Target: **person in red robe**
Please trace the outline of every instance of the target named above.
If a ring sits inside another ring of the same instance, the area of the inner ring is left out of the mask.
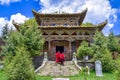
[[[58,52],[57,51],[55,55],[56,59],[56,63],[60,62],[60,51],[59,51]]]
[[[65,58],[63,51],[60,55],[60,59],[61,65],[64,65],[64,56]]]

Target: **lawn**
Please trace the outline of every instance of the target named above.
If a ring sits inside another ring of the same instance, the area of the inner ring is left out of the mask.
[[[90,72],[92,73],[87,77],[87,80],[116,80],[115,75],[116,74],[108,73],[104,73],[103,75],[105,76],[101,77],[96,77],[94,72]],[[69,76],[65,78],[70,78],[70,80],[84,80],[84,75],[82,74],[81,74],[74,76]],[[53,80],[51,79],[56,77],[44,76],[36,76],[36,79],[39,80]],[[6,76],[4,71],[0,71],[0,80],[6,80]],[[62,76],[62,78],[63,78],[63,77]]]

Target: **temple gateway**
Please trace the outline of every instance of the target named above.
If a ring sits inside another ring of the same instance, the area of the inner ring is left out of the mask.
[[[95,33],[96,29],[100,31],[102,30],[107,23],[107,20],[106,20],[103,22],[99,24],[95,25],[91,27],[89,26],[84,27],[80,24],[82,24],[87,12],[87,9],[84,10],[80,13],[71,13],[73,14],[67,13],[61,13],[45,14],[37,12],[34,10],[32,10],[33,14],[38,25],[39,25],[38,28],[41,29],[42,33],[42,37],[43,37],[45,41],[43,49],[43,52],[47,52],[48,54],[48,59],[51,60],[55,60],[55,54],[57,51],[64,52],[65,56],[65,60],[70,60],[72,59],[72,55],[74,51],[75,53],[78,47],[79,47],[81,42],[84,41],[88,41],[86,42],[92,43],[93,41],[93,37]]]

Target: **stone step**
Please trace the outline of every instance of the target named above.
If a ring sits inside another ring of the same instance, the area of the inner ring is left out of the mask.
[[[44,76],[71,76],[79,74],[79,70],[74,64],[72,61],[66,61],[64,62],[64,66],[59,64],[55,64],[55,62],[53,61],[48,61],[44,67],[38,72],[39,75]]]

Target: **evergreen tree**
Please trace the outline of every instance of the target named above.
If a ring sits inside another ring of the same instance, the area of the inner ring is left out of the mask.
[[[8,77],[8,79],[6,80],[35,80],[34,72],[31,59],[32,59],[33,56],[40,55],[41,53],[42,48],[44,41],[43,41],[41,32],[34,24],[34,26],[29,28],[25,26],[20,26],[22,27],[18,30],[20,31],[13,31],[11,30],[9,34],[9,36],[7,40],[5,40],[6,45],[2,47],[2,54],[6,55],[5,56],[5,71]]]
[[[101,33],[97,31],[95,34],[94,39],[94,44],[93,42],[92,47],[94,54],[94,59],[96,60],[100,60],[102,63],[103,71],[106,72],[110,72],[114,71],[114,61],[112,60],[112,56],[108,48],[107,47],[107,38]]]
[[[22,43],[23,45],[24,40],[22,36],[21,36],[19,32],[13,31],[11,31],[8,38],[5,42],[5,44],[6,45],[2,46],[2,50],[1,54],[4,56],[8,55],[15,56],[16,54],[16,47],[21,45]],[[9,58],[11,59],[10,56]],[[10,60],[9,59],[9,61],[10,61]]]
[[[35,18],[30,18],[32,19],[26,20],[24,24],[22,24],[22,26],[29,27],[38,26],[36,20],[35,22]]]
[[[5,24],[4,28],[3,26],[2,35],[2,39],[5,40],[8,38],[9,29],[8,28],[8,24]]]
[[[120,80],[120,53],[116,61],[117,65],[116,63],[117,66],[116,67],[116,73],[117,79],[115,80]]]
[[[10,34],[9,38],[6,40],[6,43],[4,47],[3,48],[2,53],[6,54],[5,55],[5,65],[4,63],[5,67],[5,71],[7,75],[7,77],[8,79],[6,80],[35,80],[35,77],[33,68],[31,59],[29,53],[26,49],[25,47],[26,47],[24,44],[24,38],[20,33],[15,31],[11,31]]]
[[[104,54],[104,51],[105,50],[105,52],[106,50],[108,54],[109,52],[108,53],[109,50],[107,48],[107,38],[101,33],[97,31],[96,32],[94,38],[94,43],[92,44],[92,48],[94,53],[94,57],[98,59],[103,57],[102,56],[101,54]],[[100,49],[104,49],[104,50],[103,50]]]
[[[19,31],[24,38],[24,43],[26,47],[29,52],[31,57],[33,57],[37,55],[40,55],[42,53],[39,51],[42,51],[43,47],[44,40],[43,40],[41,31],[36,27],[35,26],[30,28],[23,27],[19,30],[21,31]]]
[[[8,55],[6,56],[5,65],[5,71],[7,75],[7,80],[36,80],[35,77],[34,71],[33,67],[31,63],[32,63],[32,61],[30,57],[28,52],[27,51],[23,45],[23,47],[21,46],[16,48],[17,50],[16,51],[16,55],[14,57],[10,55]],[[9,61],[9,57],[13,57],[12,58],[11,62]]]
[[[108,37],[108,45],[107,43],[108,49],[112,52],[119,52],[119,48],[120,44],[119,46],[119,40],[114,36],[113,32],[111,32]]]
[[[18,33],[18,31],[12,31],[11,30],[10,35],[7,41],[6,42],[5,46],[2,47],[2,53],[0,53],[4,55],[7,54],[12,54],[14,56],[16,54],[15,50],[16,52],[16,47],[22,44],[24,44],[26,47],[27,51],[29,51],[29,55],[32,57],[37,56],[35,55],[40,55],[41,53],[42,47],[44,42],[42,36],[40,29],[39,31],[37,27],[33,27],[29,28],[25,27],[21,27]]]

